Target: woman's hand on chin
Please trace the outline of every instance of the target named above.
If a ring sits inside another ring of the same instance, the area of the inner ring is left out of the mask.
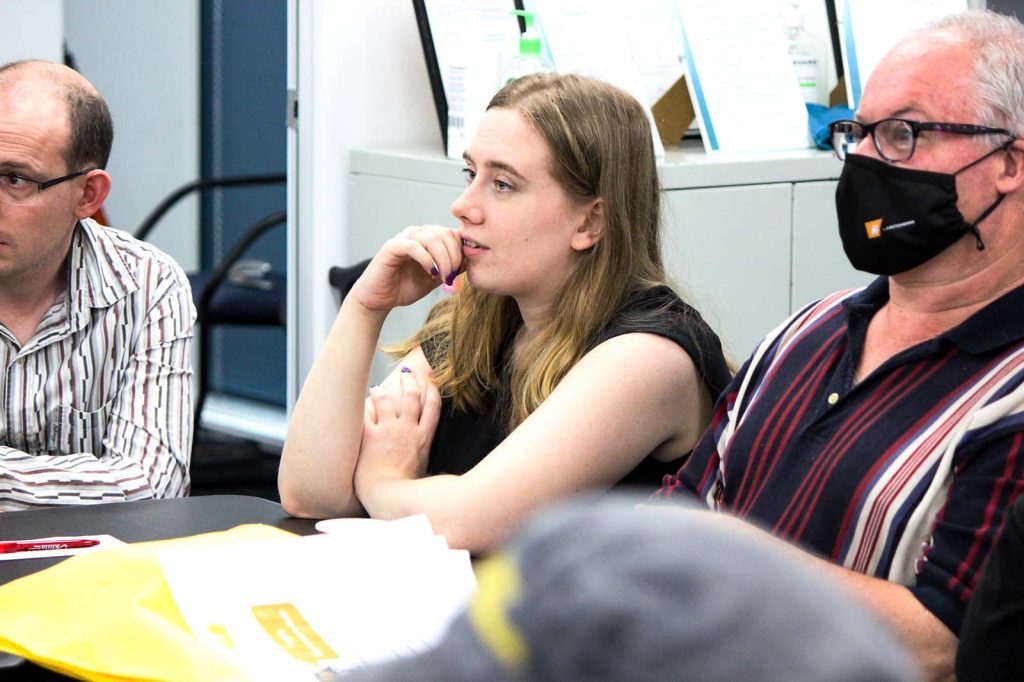
[[[408,305],[420,299],[442,283],[451,283],[462,267],[462,243],[459,231],[454,228],[439,226],[409,226],[384,244],[354,285],[350,294],[366,309],[385,312],[393,308]]]

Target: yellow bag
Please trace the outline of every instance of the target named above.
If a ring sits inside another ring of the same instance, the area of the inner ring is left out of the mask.
[[[171,540],[143,543],[75,556],[49,568],[0,586],[0,648],[64,674],[87,680],[246,680],[241,671],[195,639],[183,620],[163,575],[157,555],[158,549],[185,544],[226,544],[280,539],[294,534],[266,525],[243,525],[230,530]]]

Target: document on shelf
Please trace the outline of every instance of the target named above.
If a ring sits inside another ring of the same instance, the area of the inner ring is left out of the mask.
[[[967,0],[901,0],[897,3],[890,0],[847,0],[840,21],[840,38],[849,107],[856,109],[859,104],[863,88],[872,72],[887,52],[909,33],[947,15],[965,11],[968,7]]]
[[[450,550],[424,518],[394,522],[348,519],[336,523],[327,533],[315,536],[286,538],[240,545],[169,547],[160,551],[159,561],[178,608],[195,637],[244,672],[252,680],[311,680],[317,671],[329,668],[337,672],[418,652],[434,645],[476,589],[468,552]]]
[[[525,0],[524,6],[537,14],[543,42],[551,57],[555,70],[560,73],[576,73],[612,84],[630,93],[648,110],[683,74],[682,49],[670,0],[638,0],[625,6],[610,0]],[[656,156],[664,157],[664,149],[657,132],[654,120],[650,118]]]
[[[504,63],[516,53],[516,19],[510,12],[515,6],[506,0],[476,0],[470,4],[463,0],[424,0],[435,54],[448,108],[447,153],[448,158],[461,159],[466,147],[473,137],[489,101],[500,85],[500,74]]]
[[[724,3],[701,0],[676,0],[683,39],[688,84],[706,152],[753,152],[798,149],[812,146],[806,109],[786,43],[776,3],[767,3],[762,0],[734,0]]]
[[[538,13],[539,25],[557,71],[582,73],[642,92],[640,99],[649,105],[660,99],[684,73],[682,42],[672,0],[636,0],[626,3],[610,0],[524,0],[524,7]]]

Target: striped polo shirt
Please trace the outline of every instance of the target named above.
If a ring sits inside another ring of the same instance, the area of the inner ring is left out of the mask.
[[[699,496],[714,508],[729,511],[852,570],[907,585],[917,598],[955,633],[1006,509],[1024,487],[1024,287],[1011,291],[947,332],[896,354],[858,383],[853,380],[871,316],[888,300],[888,279],[880,278],[864,289],[837,293],[798,312],[765,338],[720,398],[710,428],[677,475],[667,477],[656,497],[672,497],[681,488]]]
[[[0,478],[0,511],[44,506],[107,502],[187,495],[192,426],[190,344],[196,315],[187,278],[170,256],[122,232],[83,219],[75,230],[68,259],[68,285],[45,315],[32,338],[22,347],[8,329],[0,324]]]

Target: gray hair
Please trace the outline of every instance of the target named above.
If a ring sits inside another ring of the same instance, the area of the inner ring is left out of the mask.
[[[1014,18],[988,10],[970,10],[943,18],[919,32],[918,37],[944,33],[963,40],[974,50],[974,76],[977,122],[984,125],[1009,129],[1018,137],[1024,137],[1024,24]],[[1005,137],[992,138],[992,144],[1005,143]]]

